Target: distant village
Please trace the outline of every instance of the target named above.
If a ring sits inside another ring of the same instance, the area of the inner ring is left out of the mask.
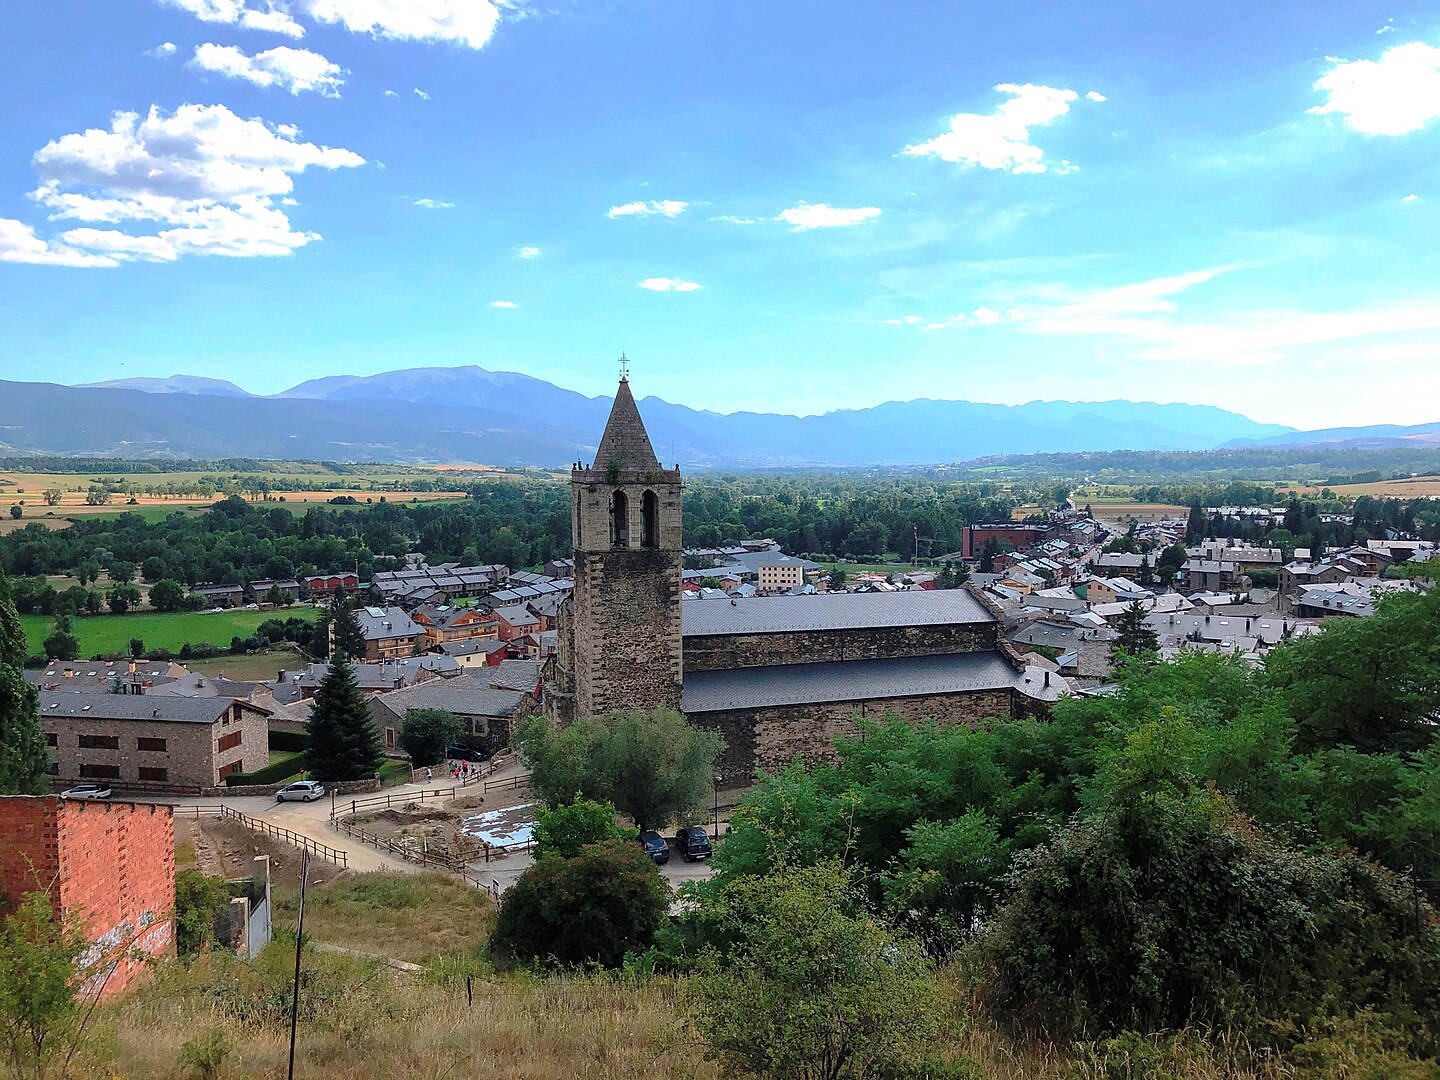
[[[1343,549],[1281,551],[1220,538],[1186,546],[1184,562],[1161,563],[1186,537],[1184,518],[1135,521],[1127,531],[1070,508],[1039,521],[978,524],[964,528],[962,550],[940,556],[931,566],[835,573],[764,538],[682,552],[681,606],[727,603],[749,606],[830,594],[924,593],[964,583],[996,612],[1005,651],[1070,692],[1104,692],[1112,671],[1117,619],[1138,604],[1164,658],[1189,650],[1232,653],[1255,663],[1279,643],[1314,632],[1326,618],[1365,618],[1383,592],[1413,587],[1386,570],[1437,556],[1431,544],[1398,535]],[[471,739],[491,749],[504,744],[511,725],[538,706],[543,664],[557,653],[557,618],[574,588],[574,559],[553,560],[534,573],[499,565],[429,564],[418,551],[406,556],[404,568],[377,573],[367,582],[346,571],[196,589],[215,608],[325,601],[337,594],[353,595],[366,652],[356,659],[358,683],[370,699],[373,724],[387,752],[398,754],[398,734],[410,709],[442,708],[464,719]],[[41,712],[59,780],[109,780],[130,788],[193,792],[220,787],[233,774],[259,773],[267,762],[268,731],[304,731],[313,696],[328,667],[322,661],[252,682],[204,676],[175,661],[53,661],[25,676],[41,692]],[[1216,524],[1282,520],[1284,507],[1209,507],[1204,512]],[[1107,550],[1124,534],[1133,550]],[[1276,583],[1262,589],[1251,576]]]

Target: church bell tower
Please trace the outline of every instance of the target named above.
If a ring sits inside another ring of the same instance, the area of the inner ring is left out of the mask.
[[[681,481],[678,468],[661,468],[633,398],[623,360],[622,372],[612,408],[592,465],[576,464],[571,475],[575,586],[567,626],[561,626],[559,663],[573,692],[574,719],[626,708],[680,707],[682,676],[681,605],[682,532]]]

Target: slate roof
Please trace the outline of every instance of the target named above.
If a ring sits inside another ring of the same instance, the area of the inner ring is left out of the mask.
[[[440,643],[438,647],[439,652],[451,657],[471,655],[477,653],[489,654],[498,651],[503,651],[508,647],[508,643],[497,639],[478,639],[472,638]]]
[[[526,694],[520,691],[490,689],[489,674],[483,672],[475,675],[463,675],[448,679],[435,680],[373,699],[400,718],[413,709],[430,708],[443,709],[460,716],[511,717]]]
[[[152,697],[148,695],[126,695],[103,693],[43,692],[39,693],[41,721],[48,717],[118,720],[137,720],[212,724],[218,722],[228,710],[238,703],[229,698]]]
[[[603,471],[612,466],[628,471],[659,469],[659,464],[629,386],[628,379],[621,378],[611,411],[594,460],[595,469]]]
[[[964,589],[947,590],[915,590],[892,593],[835,593],[736,600],[732,603],[718,602],[682,605],[682,629],[685,636],[768,633],[964,623],[994,623],[994,617],[980,601]]]
[[[397,638],[423,636],[425,632],[424,628],[415,622],[399,607],[366,607],[359,608],[355,613],[357,623],[365,640],[385,640]]]
[[[536,660],[521,659],[517,660],[504,660],[498,665],[487,670],[482,676],[488,679],[491,687],[512,690],[533,691],[539,682],[541,662]]]
[[[1025,678],[998,652],[984,651],[958,654],[830,662],[695,672],[685,674],[681,710],[687,714],[725,710],[933,695],[1017,688]],[[1051,680],[1055,697],[1066,688],[1061,680]],[[1043,678],[1031,677],[1033,685],[1043,686]]]

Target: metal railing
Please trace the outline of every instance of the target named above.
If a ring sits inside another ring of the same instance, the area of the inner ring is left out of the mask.
[[[403,793],[393,793],[349,800],[348,803],[332,802],[331,821],[338,820],[342,814],[348,816],[373,810],[389,809],[446,798],[463,796],[468,793],[463,790],[466,785],[459,784],[441,788],[429,788]],[[517,790],[528,785],[529,777],[528,773],[500,780],[484,781],[479,788],[482,795],[494,791]]]
[[[213,804],[209,805],[188,805],[182,806],[178,805],[172,807],[173,816],[179,818],[222,817],[225,808],[220,804]]]
[[[347,868],[348,853],[343,850],[331,847],[294,831],[261,819],[252,817],[227,807],[221,807],[220,816],[222,820],[233,820],[248,828],[295,846],[342,868]]]

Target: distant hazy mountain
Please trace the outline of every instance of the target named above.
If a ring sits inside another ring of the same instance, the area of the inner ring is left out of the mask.
[[[472,367],[407,369],[367,377],[339,376],[309,381],[273,397],[251,396],[227,382],[182,376],[80,387],[0,382],[0,445],[21,451],[125,455],[227,456],[560,465],[592,456],[610,406],[609,397],[591,398],[531,376]],[[935,464],[997,454],[1074,451],[1211,449],[1233,441],[1291,437],[1294,432],[1213,407],[1139,402],[1035,402],[1014,406],[922,399],[806,417],[747,412],[726,415],[649,398],[640,405],[661,460],[689,466],[832,466]]]
[[[80,385],[91,388],[131,389],[158,394],[166,393],[208,395],[231,397],[248,397],[252,395],[230,381],[195,376],[175,375],[165,379],[141,377],[113,380]]]
[[[1303,432],[1292,431],[1259,439],[1243,438],[1233,440],[1229,445],[1233,447],[1318,446],[1334,449],[1373,449],[1410,446],[1440,446],[1440,422],[1411,426],[1385,425],[1325,429]]]

